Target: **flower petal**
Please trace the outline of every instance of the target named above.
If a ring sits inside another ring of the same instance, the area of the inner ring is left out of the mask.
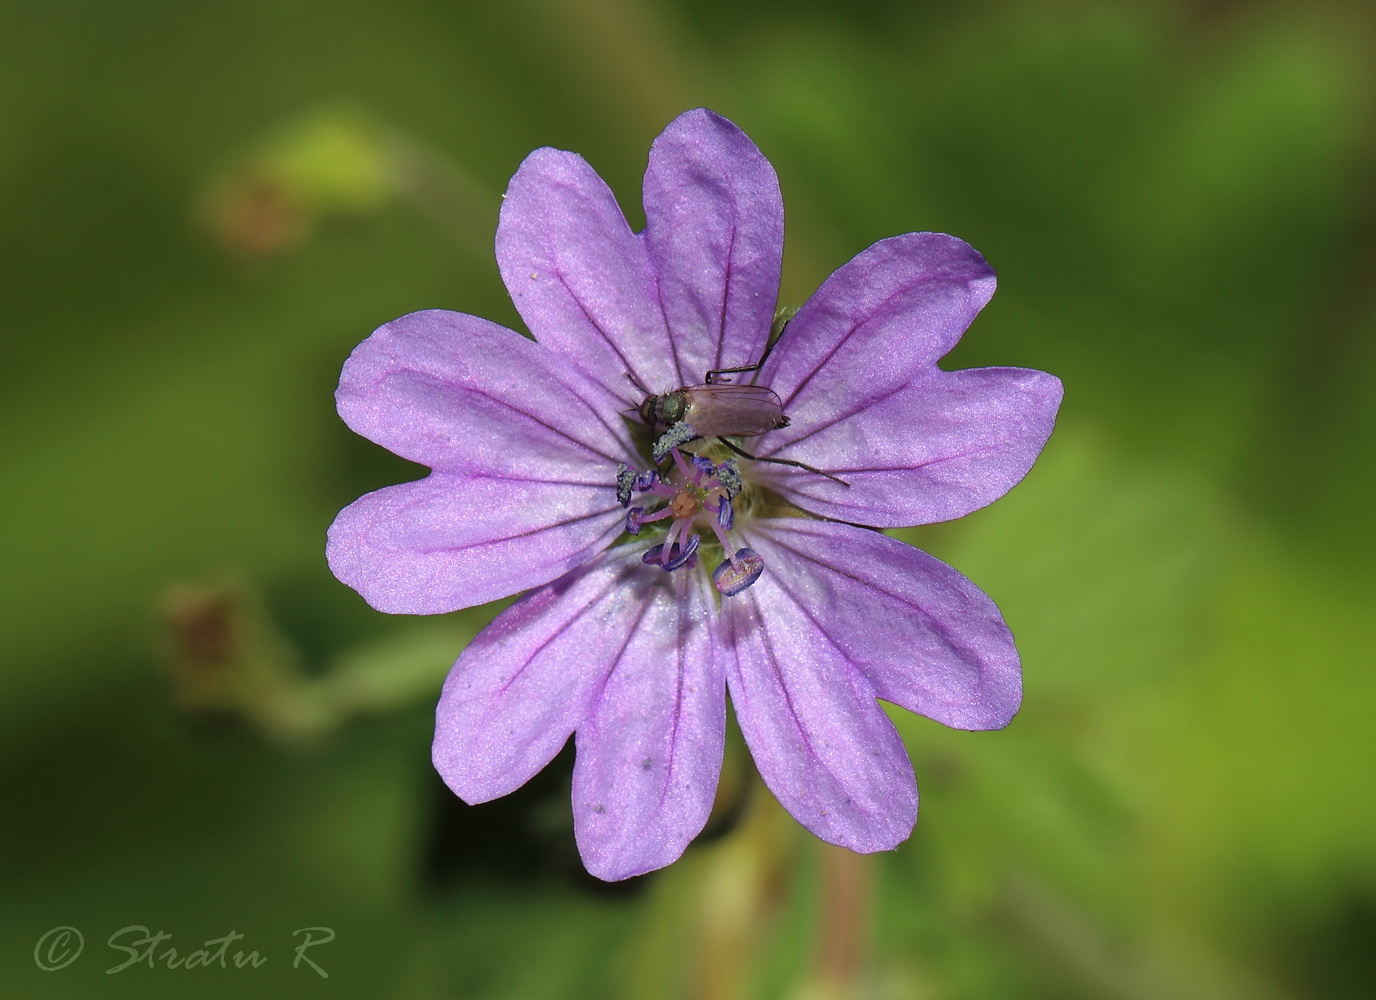
[[[653,143],[644,182],[645,237],[659,280],[659,295],[674,342],[680,380],[674,387],[702,382],[709,369],[758,362],[766,345],[777,302],[783,246],[783,206],[775,170],[751,140],[731,122],[703,108],[680,115]]]
[[[878,704],[872,684],[849,662],[838,641],[850,624],[836,619],[823,628],[781,585],[778,574],[788,572],[784,563],[768,563],[764,575],[749,589],[722,602],[727,684],[741,729],[764,781],[776,797],[799,822],[823,840],[863,853],[892,849],[911,833],[917,811],[917,788],[908,755],[894,727]]]
[[[1063,391],[1056,376],[1029,369],[988,368],[948,372],[933,370],[918,381],[883,394],[851,393],[844,407],[826,419],[805,427],[795,424],[771,435],[759,455],[800,461],[839,477],[846,485],[805,470],[764,463],[752,466],[752,479],[770,486],[795,505],[822,517],[880,527],[912,526],[959,518],[1002,497],[1027,474],[1052,431]]]
[[[713,650],[713,630],[708,621],[715,613],[704,573],[689,571],[668,573],[658,570],[650,588],[642,589],[643,615],[635,632],[619,651],[610,645],[588,646],[585,655],[615,655],[614,666],[589,720],[578,728],[572,795],[576,836],[585,866],[593,875],[606,880],[622,879],[671,864],[706,824],[714,799],[724,748],[725,689],[721,665]]]
[[[621,531],[623,518],[610,478],[605,484],[576,484],[436,473],[423,480],[392,486],[366,495],[341,511],[328,531],[327,558],[335,576],[359,592],[374,608],[387,613],[434,614],[482,604],[552,580],[579,565],[612,542]]]
[[[626,546],[605,554],[554,583],[530,593],[501,613],[463,652],[447,677],[438,708],[432,761],[448,786],[469,804],[477,804],[505,795],[522,785],[556,755],[574,729],[584,723],[618,654],[644,627],[646,587],[663,571],[641,565],[639,547]]]
[[[757,520],[750,531],[751,545],[765,558],[766,570],[761,582],[772,579],[775,597],[768,608],[771,630],[783,631],[794,621],[799,632],[813,635],[799,657],[840,658],[866,677],[878,697],[957,729],[977,730],[1003,728],[1015,714],[1021,702],[1021,670],[1013,638],[994,602],[959,572],[918,549],[877,532],[844,524],[796,519]]]
[[[527,156],[510,183],[502,205],[496,241],[497,257],[502,278],[520,314],[538,341],[582,368],[625,406],[636,406],[644,396],[625,376],[630,373],[655,392],[683,385],[675,369],[673,349],[656,294],[654,273],[642,241],[632,233],[609,188],[582,158],[569,152],[544,147]]]
[[[603,394],[553,353],[513,331],[477,317],[440,309],[409,314],[382,326],[357,347],[345,363],[336,397],[340,414],[352,430],[403,457],[445,472],[582,482],[602,481],[620,460],[635,461],[627,429]]]
[[[911,233],[876,242],[831,275],[792,320],[756,380],[778,393],[794,425],[804,427],[823,421],[853,398],[882,396],[912,381],[951,349],[994,292],[995,274],[980,254],[963,241],[940,233]]]

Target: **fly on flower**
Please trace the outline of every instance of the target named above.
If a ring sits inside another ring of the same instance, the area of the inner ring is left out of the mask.
[[[679,422],[687,423],[698,436],[753,436],[787,426],[789,422],[778,395],[766,386],[712,382],[710,372],[706,383],[681,388],[659,395],[649,395],[639,406],[638,413],[656,438]]]
[[[626,878],[672,863],[708,821],[723,757],[727,693],[762,780],[797,820],[823,840],[863,853],[893,849],[913,830],[918,791],[908,755],[880,700],[964,730],[1004,727],[1021,704],[1021,669],[1012,637],[993,601],[956,570],[881,531],[954,519],[995,501],[1026,475],[1053,428],[1062,388],[1054,375],[1016,367],[947,371],[938,366],[994,292],[994,271],[968,243],[940,233],[908,233],[878,242],[841,266],[797,312],[777,350],[770,350],[782,259],[783,209],[776,174],[752,141],[731,122],[702,108],[679,116],[652,145],[644,185],[645,231],[632,232],[608,187],[575,153],[541,148],[521,164],[502,202],[496,253],[503,280],[533,339],[470,315],[439,310],[409,314],[379,328],[346,361],[337,396],[341,416],[359,434],[433,471],[424,479],[371,492],[342,511],[329,530],[331,570],[383,612],[444,613],[524,592],[457,657],[437,709],[433,762],[451,790],[473,805],[509,793],[529,780],[574,736],[573,829],[587,870],[606,880]],[[720,381],[722,358],[761,358],[751,386]],[[645,455],[623,415],[636,413],[658,435]]]
[[[723,375],[758,371],[763,360],[752,365],[708,371],[704,383],[680,388],[667,393],[647,395],[637,409],[639,417],[651,430],[653,441],[652,455],[657,465],[674,449],[700,438],[714,437],[731,452],[750,460],[795,467],[846,484],[838,477],[797,460],[757,457],[728,439],[734,437],[752,437],[789,426],[790,420],[777,393],[766,386],[751,384],[733,384]],[[644,389],[630,376],[637,388]]]

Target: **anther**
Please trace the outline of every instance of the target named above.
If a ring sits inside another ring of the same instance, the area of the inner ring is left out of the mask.
[[[628,506],[630,502],[633,488],[636,484],[637,477],[625,463],[618,463],[616,474],[616,494],[618,501],[623,508]]]
[[[713,573],[713,583],[724,596],[735,596],[751,586],[762,574],[765,560],[752,549],[746,547],[738,550],[732,558],[721,563]]]
[[[692,440],[698,436],[692,426],[683,421],[679,421],[669,428],[654,444],[652,450],[652,456],[654,463],[658,465],[670,451]]]

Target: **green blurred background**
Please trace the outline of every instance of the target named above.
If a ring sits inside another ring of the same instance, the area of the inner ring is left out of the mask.
[[[900,2],[896,0],[599,0],[505,3],[249,0],[226,4],[56,0],[0,5],[0,292],[4,318],[0,442],[0,853],[0,993],[13,997],[744,998],[1349,998],[1376,996],[1376,843],[1371,498],[1376,479],[1376,13],[1366,4]],[[469,810],[446,794],[428,764],[432,705],[450,661],[494,609],[423,620],[379,616],[327,573],[323,529],[356,495],[419,471],[348,433],[330,398],[342,359],[372,328],[409,310],[446,306],[519,326],[490,256],[500,192],[525,153],[544,144],[579,151],[608,179],[635,226],[647,144],[675,114],[703,104],[736,120],[777,166],[789,215],[783,301],[799,304],[832,269],[878,238],[928,228],[965,237],[1000,271],[1000,291],[947,365],[1015,364],[1055,371],[1068,389],[1059,427],[1038,466],[1010,497],[960,522],[900,533],[960,568],[998,600],[1021,643],[1028,694],[1008,731],[967,735],[897,712],[924,794],[917,833],[895,853],[857,861],[816,843],[749,792],[677,866],[611,889],[579,874],[567,807],[567,759],[509,801]],[[234,930],[270,960],[259,969],[124,969],[106,937],[135,924],[166,932],[181,955]],[[34,946],[60,924],[81,929],[87,950],[66,969],[40,971]],[[310,954],[329,977],[291,963],[299,927],[336,932]]]

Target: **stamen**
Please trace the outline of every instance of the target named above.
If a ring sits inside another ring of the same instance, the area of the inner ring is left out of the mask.
[[[753,550],[747,547],[737,551],[734,558],[721,563],[713,573],[713,583],[724,597],[736,596],[757,581],[763,571],[765,561]]]
[[[676,549],[682,549],[686,547],[690,533],[691,522],[686,519],[675,518],[666,536],[664,552],[667,558]]]
[[[616,493],[618,501],[623,508],[629,505],[633,488],[638,479],[625,463],[618,463],[616,473]]]
[[[693,470],[684,459],[677,447],[670,450],[675,463],[679,471],[685,480],[691,478],[693,474]]]
[[[671,555],[666,561],[664,554],[666,550],[671,548],[667,540],[664,544],[653,547],[645,552],[642,557],[642,562],[649,565],[657,565],[667,571],[671,571],[682,568],[694,568],[697,563],[696,554],[700,544],[700,537],[694,534],[685,546],[680,547],[678,552]]]
[[[652,457],[654,462],[657,466],[670,451],[694,439],[697,435],[696,431],[687,422],[680,421],[668,429],[652,447]]]
[[[727,559],[731,559],[735,557],[735,548],[731,543],[726,533],[718,523],[711,523],[710,526],[722,547]]]
[[[662,562],[662,568],[668,571],[676,570],[686,565],[691,558],[696,566],[696,553],[700,545],[701,537],[695,534],[690,537],[685,545],[681,546],[678,554]]]
[[[717,478],[722,487],[726,492],[727,497],[733,498],[741,492],[743,484],[735,459],[727,459],[718,465],[716,471]]]

